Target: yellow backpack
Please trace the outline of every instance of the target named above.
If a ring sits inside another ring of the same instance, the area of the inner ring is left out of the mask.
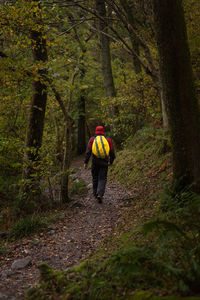
[[[104,136],[100,135],[98,135],[94,140],[92,146],[92,152],[96,157],[104,159],[105,158],[109,156],[110,148],[109,144],[107,140]]]

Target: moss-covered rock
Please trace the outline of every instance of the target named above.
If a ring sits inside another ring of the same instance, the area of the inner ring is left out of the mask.
[[[74,267],[69,269],[70,271],[75,272],[85,272],[87,265],[87,263],[85,262],[83,262]]]
[[[47,289],[50,289],[55,291],[56,292],[62,292],[66,287],[69,281],[67,280],[67,276],[66,272],[62,271],[56,271],[52,269],[49,265],[45,263],[42,263],[38,265],[38,267],[40,271],[41,281],[43,282],[43,286]]]

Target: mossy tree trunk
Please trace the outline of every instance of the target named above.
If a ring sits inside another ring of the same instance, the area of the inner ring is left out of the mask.
[[[200,161],[199,157],[200,149],[200,119],[199,108],[194,86],[194,82],[187,39],[186,27],[184,18],[184,14],[181,0],[167,0],[163,1],[157,0],[153,0],[154,16],[158,47],[160,58],[160,67],[164,101],[166,105],[170,129],[173,148],[173,159],[174,179],[177,180],[181,178],[185,178],[185,184],[187,184],[195,182],[194,188],[199,194],[200,190]]]
[[[84,153],[86,148],[86,114],[85,110],[86,94],[84,89],[82,88],[80,92],[79,96],[77,100],[78,118],[77,123],[77,154],[80,155]],[[84,79],[87,69],[86,71],[85,60],[85,55],[87,51],[86,45],[86,41],[83,39],[83,35],[81,31],[80,32],[76,26],[75,27],[76,21],[74,20],[80,18],[84,18],[84,16],[82,12],[78,9],[75,16],[70,13],[68,13],[68,17],[73,27],[75,38],[79,46],[81,53],[79,60],[80,61],[79,65],[80,73],[80,84],[83,84]],[[89,41],[90,38],[86,40]]]
[[[27,128],[26,141],[25,166],[23,172],[23,177],[27,183],[23,189],[23,195],[26,199],[28,198],[35,201],[39,203],[40,194],[39,181],[40,177],[38,167],[40,160],[39,150],[40,150],[42,143],[44,124],[46,105],[47,99],[47,87],[45,81],[45,77],[47,72],[44,64],[48,59],[47,55],[46,40],[43,36],[42,25],[42,21],[40,18],[38,21],[38,29],[31,31],[32,50],[33,58],[35,64],[41,64],[41,67],[39,67],[34,77],[32,85],[32,99],[30,107],[30,112],[28,124]],[[38,2],[38,12],[42,11]]]
[[[80,94],[78,100],[78,119],[77,130],[78,128],[77,137],[77,154],[80,155],[84,153],[86,148],[86,113],[85,108],[86,94],[84,89],[83,88],[80,92]],[[84,61],[80,66],[80,82],[82,83],[86,72],[84,64]],[[81,59],[84,60],[84,52]]]
[[[46,75],[46,70],[41,67],[36,75],[36,79],[33,80],[32,89],[32,99],[30,108],[30,112],[26,140],[26,146],[28,149],[26,152],[28,158],[31,162],[35,162],[40,158],[38,153],[40,148],[42,144],[42,140],[44,125],[45,112],[46,108],[47,94],[47,87],[44,81],[44,75]],[[46,62],[47,60],[46,40],[42,38],[42,33],[37,31],[31,31],[31,35],[33,50],[33,57],[35,62]],[[26,176],[30,175],[28,168],[25,172]],[[32,148],[34,149],[34,151],[28,150]]]
[[[107,27],[106,22],[107,24],[106,16],[106,12],[105,1],[103,0],[96,0],[96,8],[98,13],[100,17],[98,20],[98,25],[100,42],[101,50],[101,55],[102,63],[101,61],[102,68],[102,72],[104,83],[105,93],[107,97],[115,97],[116,95],[113,78],[112,72],[111,61],[110,48],[109,41],[109,37],[102,33],[107,33]]]

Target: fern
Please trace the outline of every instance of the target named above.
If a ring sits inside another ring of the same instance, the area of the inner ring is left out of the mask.
[[[166,220],[156,219],[158,220],[151,221],[144,224],[142,228],[144,233],[147,235],[154,233],[158,233],[162,234],[163,239],[165,237],[168,239],[178,238],[181,236],[182,236],[187,239],[189,239],[188,238],[184,232],[182,231],[180,227],[179,227],[175,224]]]

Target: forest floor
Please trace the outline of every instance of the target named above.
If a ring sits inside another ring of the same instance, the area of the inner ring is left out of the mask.
[[[33,286],[39,279],[39,272],[37,265],[42,262],[46,262],[52,267],[57,270],[65,270],[70,267],[74,266],[79,263],[85,258],[91,255],[98,247],[114,230],[118,224],[123,224],[127,209],[126,200],[132,198],[131,193],[117,183],[108,182],[107,185],[103,203],[99,204],[93,197],[91,183],[92,181],[90,168],[86,170],[83,167],[83,157],[80,157],[72,163],[72,168],[75,168],[76,172],[75,176],[79,179],[83,179],[89,187],[88,192],[86,196],[80,196],[72,202],[70,208],[63,211],[61,219],[48,227],[48,229],[39,233],[35,234],[28,238],[24,238],[9,245],[9,251],[0,257],[0,299],[23,299],[23,294],[29,287]],[[26,268],[11,271],[11,266],[15,261],[27,257],[30,262]]]

